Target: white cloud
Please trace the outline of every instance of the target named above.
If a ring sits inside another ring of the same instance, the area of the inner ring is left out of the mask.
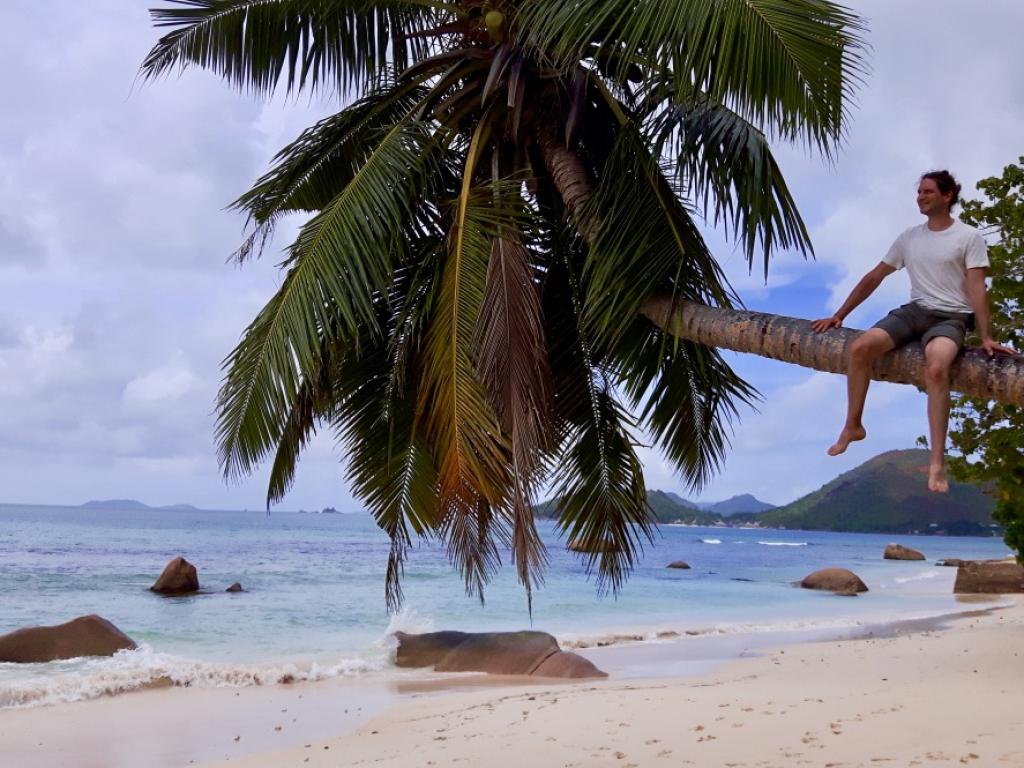
[[[130,380],[124,388],[123,401],[128,408],[133,409],[156,407],[165,407],[188,393],[197,382],[196,377],[182,361],[180,352],[177,359]]]

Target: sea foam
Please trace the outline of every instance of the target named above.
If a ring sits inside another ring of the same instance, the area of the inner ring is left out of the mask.
[[[23,682],[13,682],[0,689],[0,708],[22,708],[85,700],[155,687],[243,687],[360,676],[385,670],[391,666],[389,654],[378,651],[361,656],[276,663],[249,664],[197,661],[157,652],[143,643],[135,650],[121,651],[111,657],[74,659],[35,665],[18,665],[36,667],[41,674]]]

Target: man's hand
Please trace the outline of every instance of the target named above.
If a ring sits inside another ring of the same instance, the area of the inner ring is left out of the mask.
[[[995,341],[991,338],[983,338],[981,346],[988,356],[991,357],[996,353],[1005,354],[1013,356],[1019,356],[1020,353],[1009,347],[1001,344]]]
[[[842,326],[843,321],[839,316],[833,315],[832,317],[820,319],[812,321],[812,327],[815,332],[820,333],[828,330],[832,328],[837,328]]]

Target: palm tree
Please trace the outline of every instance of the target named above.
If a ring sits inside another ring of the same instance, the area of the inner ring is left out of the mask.
[[[284,280],[226,360],[216,435],[224,474],[236,479],[273,455],[267,505],[280,500],[291,484],[300,452],[318,426],[331,429],[345,448],[350,485],[392,540],[385,590],[389,608],[401,602],[400,575],[413,535],[443,539],[470,592],[480,594],[508,546],[527,594],[541,579],[546,556],[530,508],[540,487],[552,487],[560,502],[560,529],[598,572],[598,588],[618,589],[652,528],[636,446],[645,431],[691,487],[702,485],[721,463],[736,408],[757,396],[712,347],[675,339],[640,314],[654,294],[726,309],[738,302],[695,224],[698,214],[724,226],[743,248],[751,268],[778,248],[811,249],[808,234],[769,145],[768,135],[832,156],[845,132],[850,98],[864,71],[861,21],[827,0],[170,0],[152,13],[155,25],[168,29],[141,66],[147,79],[187,66],[206,67],[246,92],[329,92],[348,101],[340,111],[311,127],[277,155],[270,170],[235,203],[254,226],[236,255],[240,262],[259,254],[282,214],[312,213],[283,261]]]

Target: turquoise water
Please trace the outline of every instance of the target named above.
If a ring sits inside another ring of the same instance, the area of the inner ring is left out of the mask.
[[[901,536],[899,541],[926,552],[927,563],[887,562],[880,557],[890,536],[663,526],[619,596],[599,596],[577,556],[565,551],[550,523],[541,524],[551,557],[545,584],[534,596],[532,626],[524,594],[507,566],[487,591],[485,605],[467,595],[439,545],[421,545],[411,553],[404,582],[406,608],[397,617],[386,614],[382,583],[389,543],[367,515],[324,515],[277,512],[139,511],[0,505],[0,634],[25,626],[61,623],[79,615],[98,612],[140,643],[140,650],[110,659],[75,660],[42,665],[0,664],[0,706],[41,704],[128,690],[165,675],[183,685],[238,685],[353,675],[391,674],[389,634],[396,629],[512,630],[531,627],[552,633],[569,645],[589,645],[615,635],[654,636],[659,632],[724,633],[829,627],[938,615],[964,609],[950,594],[955,569],[934,567],[935,558],[990,558],[1010,554],[1000,539]],[[793,588],[792,582],[826,565],[856,570],[872,591],[852,600]],[[163,598],[147,591],[166,562],[179,553],[197,566],[203,592],[189,597]],[[664,565],[679,558],[691,563],[692,571],[667,570]],[[239,580],[247,592],[227,595],[224,588]]]

